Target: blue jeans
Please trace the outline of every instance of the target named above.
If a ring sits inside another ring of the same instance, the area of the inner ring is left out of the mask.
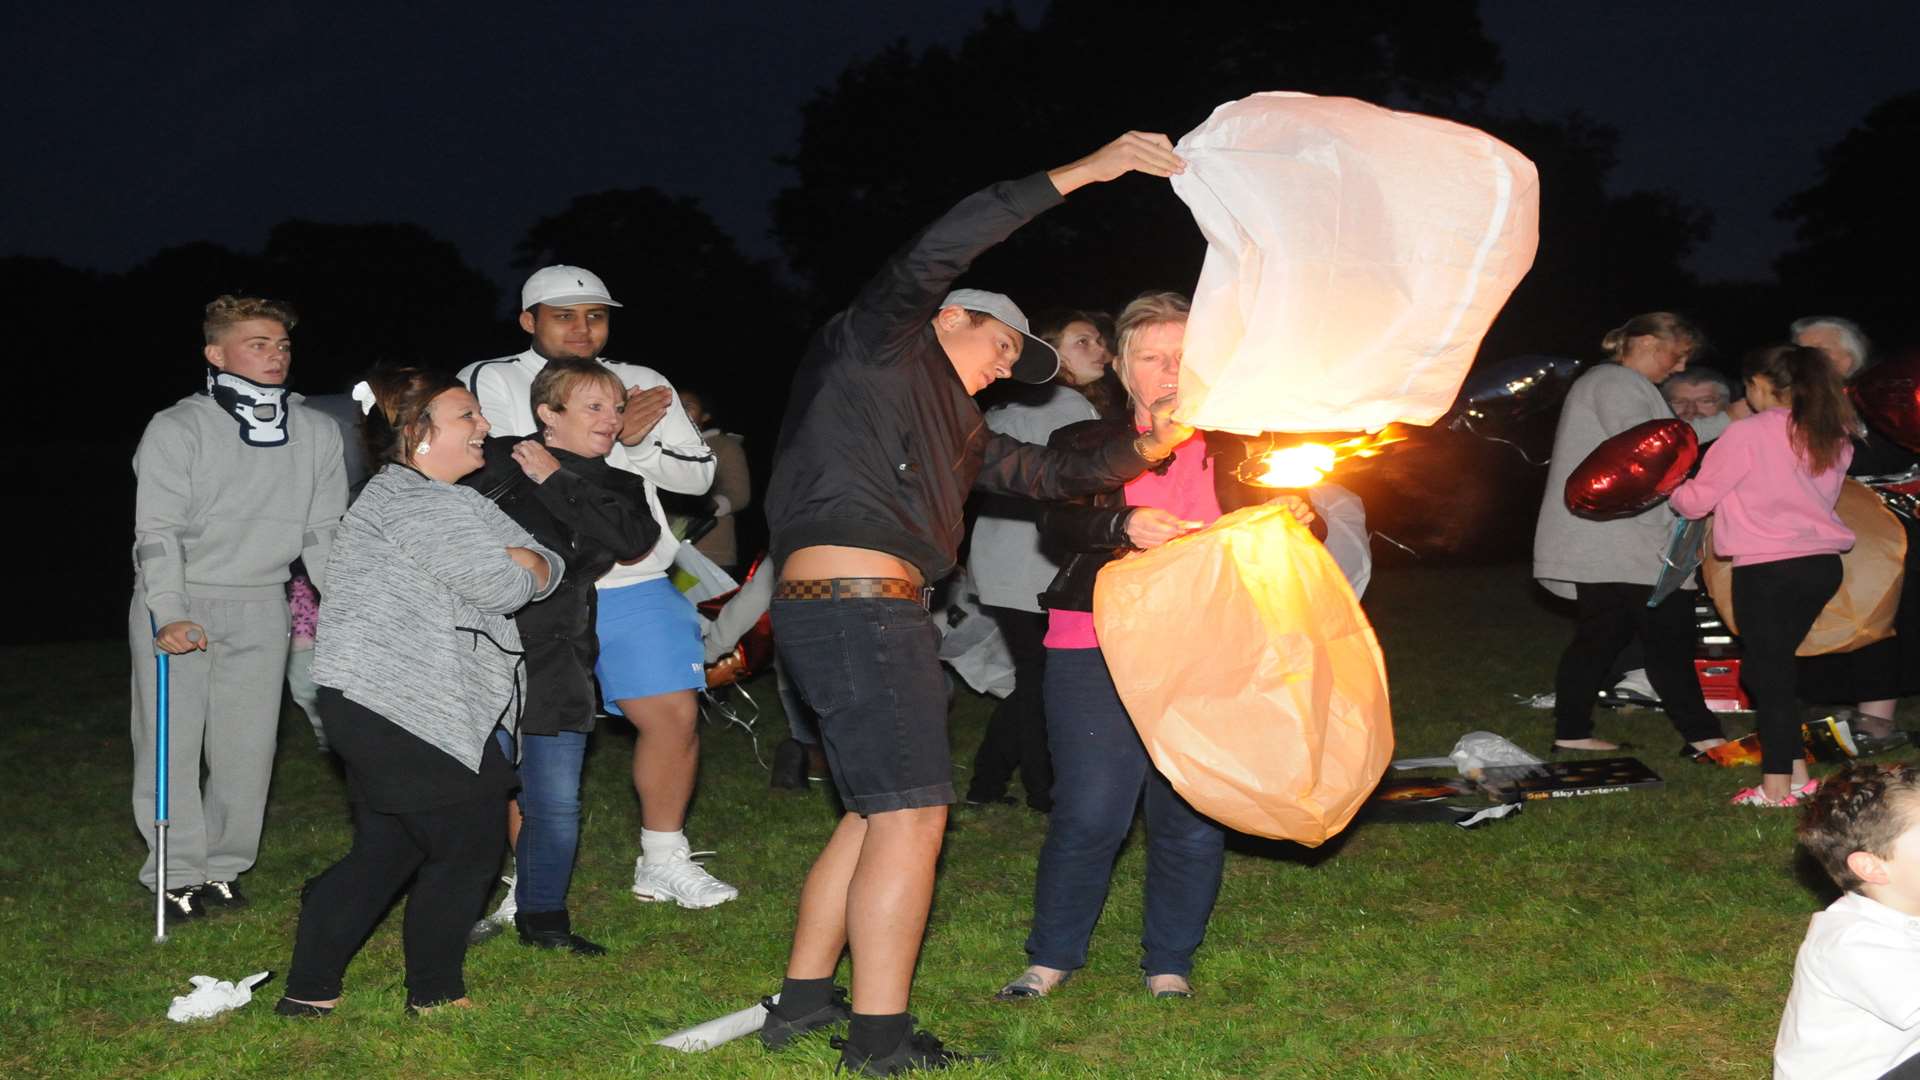
[[[1055,769],[1054,804],[1038,866],[1033,926],[1026,945],[1031,963],[1070,972],[1085,965],[1090,937],[1106,900],[1116,855],[1132,826],[1135,809],[1144,794],[1148,845],[1145,888],[1142,968],[1147,975],[1189,974],[1219,890],[1224,862],[1224,831],[1181,799],[1153,765],[1117,693],[1100,649],[1048,649],[1043,680],[1047,729]]]
[[[561,732],[553,735],[521,734],[520,789],[517,798],[523,819],[515,850],[516,871],[515,896],[519,911],[538,913],[564,911],[579,840],[581,814],[580,783],[588,738],[587,732]]]

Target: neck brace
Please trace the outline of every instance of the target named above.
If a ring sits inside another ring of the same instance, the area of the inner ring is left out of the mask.
[[[207,390],[217,404],[237,420],[242,442],[250,446],[277,446],[287,443],[286,387],[259,384],[238,375],[223,371],[209,365],[207,373]]]

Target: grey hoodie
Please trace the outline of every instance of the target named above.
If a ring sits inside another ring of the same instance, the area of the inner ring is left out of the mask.
[[[288,394],[288,442],[279,446],[250,446],[241,442],[234,417],[204,393],[191,395],[153,416],[132,459],[137,479],[133,552],[138,588],[159,627],[188,617],[188,596],[245,600],[281,598],[291,562],[302,557],[317,588],[326,591],[323,576],[336,526],[346,505],[341,432],[333,419],[303,407],[299,395]]]

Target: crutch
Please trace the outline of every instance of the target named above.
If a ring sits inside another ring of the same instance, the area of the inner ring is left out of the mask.
[[[169,807],[169,717],[170,655],[157,644],[158,627],[150,612],[150,626],[156,639],[155,756],[155,818],[154,822],[156,861],[155,943],[163,943],[167,940],[166,925]]]

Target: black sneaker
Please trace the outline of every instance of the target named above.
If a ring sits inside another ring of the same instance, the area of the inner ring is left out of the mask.
[[[515,923],[521,944],[543,949],[565,949],[577,955],[592,957],[605,956],[608,949],[571,931],[568,912],[563,911],[548,913],[515,913]]]
[[[834,986],[829,1002],[799,1017],[788,1017],[779,1012],[780,1006],[770,997],[763,998],[760,1003],[768,1012],[767,1018],[759,1034],[764,1046],[770,1050],[781,1050],[796,1039],[824,1028],[849,1022],[851,1015],[846,989]]]
[[[199,894],[201,902],[209,909],[235,909],[248,906],[249,900],[240,892],[235,881],[209,881],[200,886]]]
[[[808,760],[805,748],[798,740],[789,738],[777,745],[771,769],[770,788],[787,790],[805,790],[808,786]]]
[[[835,1037],[830,1045],[842,1052],[839,1068],[859,1075],[883,1077],[916,1070],[942,1069],[955,1064],[985,1059],[983,1055],[968,1054],[945,1048],[941,1041],[927,1031],[914,1029],[890,1053],[877,1055],[855,1050],[846,1039]]]
[[[207,905],[202,895],[205,885],[195,885],[166,890],[164,908],[167,922],[171,924],[177,922],[202,918],[207,914]]]

